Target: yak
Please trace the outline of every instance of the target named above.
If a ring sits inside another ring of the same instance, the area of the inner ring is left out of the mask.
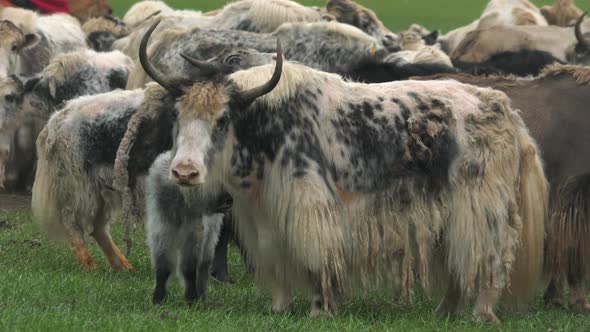
[[[13,75],[0,81],[0,171],[0,186],[5,185],[8,190],[28,190],[34,177],[35,143],[37,136],[53,112],[61,108],[67,101],[80,96],[101,93],[125,88],[128,76],[134,65],[131,59],[119,52],[99,53],[89,50],[85,50],[63,54],[55,57],[41,73],[31,77]]]
[[[145,71],[177,100],[174,109],[177,113],[176,147],[172,152],[169,176],[177,185],[214,194],[223,189],[231,193],[238,237],[256,268],[256,280],[272,290],[274,311],[285,311],[291,300],[291,289],[301,287],[313,291],[312,315],[335,309],[335,295],[348,293],[357,287],[368,289],[393,282],[402,288],[404,296],[411,296],[416,273],[428,289],[429,269],[436,247],[444,251],[446,274],[451,276],[449,292],[476,293],[474,314],[477,319],[498,322],[493,309],[506,289],[524,298],[534,289],[542,269],[543,241],[547,196],[547,186],[537,148],[517,112],[510,107],[508,98],[502,92],[451,82],[397,82],[375,85],[346,82],[341,76],[318,71],[298,64],[285,63],[279,54],[275,66],[260,66],[228,75],[220,73],[204,80],[185,80],[162,74],[144,53],[140,58]],[[438,309],[441,315],[455,311],[459,304],[445,298]]]
[[[60,110],[53,114],[37,139],[36,146],[38,158],[32,193],[32,208],[34,217],[50,237],[66,240],[73,249],[79,262],[85,270],[93,270],[96,265],[86,246],[85,236],[91,235],[102,248],[111,266],[117,270],[126,271],[133,268],[125,256],[112,241],[108,225],[113,214],[123,207],[123,219],[142,214],[134,209],[144,210],[137,206],[144,200],[144,188],[143,181],[156,157],[172,147],[171,133],[176,116],[174,112],[161,113],[160,109],[171,109],[176,101],[165,90],[154,84],[148,84],[144,90],[140,89],[124,91],[118,90],[96,95],[80,97],[70,101]],[[242,56],[243,52],[236,52],[235,57],[229,56],[221,59],[238,57],[240,61],[229,63],[206,62],[222,72],[230,73],[265,59],[270,60],[267,54]],[[130,157],[125,164],[129,171],[129,175],[121,186],[113,185],[113,180],[118,172],[114,167],[119,145],[124,145]],[[143,136],[142,142],[129,142],[126,133],[129,127]],[[144,118],[153,119],[153,125],[132,127]],[[125,237],[129,249],[130,243],[128,222]],[[193,75],[206,75],[205,71],[192,71]],[[194,63],[199,61],[186,57]]]
[[[574,310],[589,312],[590,308],[586,295],[585,278],[590,272],[590,246],[587,241],[590,237],[590,161],[586,150],[590,142],[590,133],[586,128],[589,122],[587,106],[590,102],[590,69],[586,67],[567,65],[554,65],[546,68],[539,77],[532,79],[521,79],[500,76],[480,77],[465,75],[441,75],[413,78],[419,80],[452,80],[483,87],[490,87],[505,92],[510,98],[513,106],[521,111],[522,118],[539,145],[550,187],[550,218],[546,241],[546,271],[552,279],[545,295],[546,304],[564,305],[562,281],[570,285],[569,304]]]
[[[87,49],[86,39],[78,21],[73,17],[63,14],[57,14],[42,16],[32,11],[18,8],[7,8],[0,14],[0,79],[12,74],[31,75],[41,72],[54,56],[68,52]]]

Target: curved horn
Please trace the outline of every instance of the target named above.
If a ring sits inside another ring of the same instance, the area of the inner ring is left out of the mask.
[[[141,41],[139,51],[139,59],[142,66],[144,70],[153,80],[172,93],[177,95],[181,93],[180,89],[174,86],[169,80],[165,78],[163,74],[150,63],[147,54],[147,45],[150,37],[156,27],[160,24],[161,20],[158,20],[152,25],[144,35]]]
[[[195,67],[199,69],[201,73],[206,74],[213,73],[219,71],[219,66],[214,63],[206,61],[199,60],[191,57],[185,54],[180,54],[181,57],[186,61]]]
[[[280,80],[282,74],[283,60],[283,53],[281,45],[280,40],[277,39],[277,58],[275,68],[273,75],[269,81],[262,85],[243,92],[242,91],[241,95],[243,106],[247,106],[254,102],[258,98],[272,91],[278,84]]]
[[[587,49],[590,48],[590,44],[585,39],[581,31],[581,23],[582,23],[585,16],[586,16],[587,12],[586,12],[582,14],[582,15],[577,21],[575,25],[575,35],[579,45]]]

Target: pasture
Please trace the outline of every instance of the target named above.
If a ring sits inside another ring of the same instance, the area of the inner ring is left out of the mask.
[[[296,296],[291,311],[284,315],[273,314],[270,309],[270,296],[256,287],[245,271],[237,250],[232,247],[229,262],[234,284],[221,284],[211,280],[208,302],[188,308],[182,299],[182,290],[176,281],[172,282],[169,299],[163,307],[154,307],[150,302],[153,283],[144,227],[139,225],[134,232],[134,246],[129,259],[136,269],[130,273],[117,273],[108,267],[98,246],[93,241],[89,242],[91,253],[97,260],[98,268],[92,272],[83,272],[67,245],[47,241],[31,217],[26,199],[0,194],[0,331],[83,330],[117,331],[196,330],[235,331],[295,330],[410,331],[479,331],[498,330],[494,325],[474,322],[469,311],[444,319],[434,317],[433,312],[437,301],[424,294],[418,294],[413,304],[399,303],[392,294],[375,293],[345,301],[334,318],[309,319],[309,299],[301,293]],[[485,4],[485,0],[404,0],[374,1],[358,1],[373,9],[393,31],[398,31],[417,21],[431,29],[447,30],[467,23],[480,14]],[[547,309],[542,303],[540,293],[534,307],[527,313],[499,311],[503,331],[590,331],[590,317],[559,309]],[[166,2],[176,8],[197,8],[208,10],[220,7],[225,1],[211,0],[177,0]],[[129,0],[112,1],[116,15],[122,15],[133,2]],[[113,225],[114,241],[123,246],[121,226],[117,223]],[[577,0],[578,7],[590,9],[590,0]],[[322,5],[326,1],[300,1],[308,5]],[[553,1],[533,1],[539,6]]]

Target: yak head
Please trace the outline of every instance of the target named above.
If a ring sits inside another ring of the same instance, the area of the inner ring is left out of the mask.
[[[235,71],[237,63],[223,63],[208,61],[202,61],[182,55],[184,59],[190,63],[198,73],[187,78],[167,77],[149,62],[146,50],[149,37],[159,22],[155,22],[146,33],[141,41],[139,59],[146,73],[156,82],[166,89],[176,100],[175,108],[178,113],[177,122],[173,131],[173,137],[172,160],[169,175],[170,180],[182,186],[195,186],[205,183],[214,152],[222,147],[224,134],[229,124],[230,110],[245,109],[258,98],[272,91],[279,82],[282,71],[283,56],[279,41],[277,47],[276,63],[274,73],[267,82],[257,87],[247,90],[241,90],[228,79],[229,74]],[[221,57],[231,58],[231,55],[222,55]]]
[[[16,66],[17,59],[21,52],[34,47],[40,41],[41,37],[35,33],[25,33],[12,22],[5,20],[0,20],[0,78],[6,77],[11,74]]]
[[[573,0],[556,0],[552,6],[544,6],[540,9],[542,14],[550,25],[555,25],[564,27],[573,25],[583,12],[576,6]]]
[[[352,25],[362,30],[366,33],[380,40],[384,46],[392,51],[397,51],[399,39],[397,35],[390,31],[377,16],[373,11],[350,0],[329,0],[326,6],[326,12],[334,17],[340,22]]]
[[[97,17],[109,15],[113,12],[108,0],[77,0],[75,1],[70,1],[71,11],[72,15],[76,17],[83,23],[92,18]]]
[[[112,44],[118,39],[125,37],[131,33],[131,29],[122,21],[112,16],[102,16],[87,20],[82,26],[82,29],[86,35],[88,45],[93,49],[100,52],[105,52],[112,49]]]
[[[24,89],[24,81],[19,77],[12,75],[8,77],[0,80],[0,188],[3,187],[5,179],[5,166],[14,150],[15,136],[19,128],[19,124],[22,120],[21,110],[23,101]]]
[[[574,29],[577,42],[574,49],[575,51],[571,56],[570,54],[568,61],[572,63],[584,65],[590,65],[590,41],[588,37],[582,33],[581,28],[582,23],[586,14],[587,13],[583,13],[578,19],[576,23]]]

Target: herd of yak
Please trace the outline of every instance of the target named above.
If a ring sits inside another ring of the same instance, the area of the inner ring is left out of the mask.
[[[0,13],[0,182],[6,191],[32,190],[32,212],[47,234],[68,241],[84,270],[96,268],[84,242],[89,235],[97,241],[114,270],[133,270],[128,258],[133,221],[145,219],[155,281],[152,302],[164,303],[168,277],[178,270],[188,304],[206,298],[209,276],[229,281],[226,258],[229,239],[236,241],[246,266],[260,287],[271,290],[273,311],[287,311],[294,290],[306,290],[311,296],[311,316],[333,313],[344,296],[375,289],[395,289],[402,299],[411,300],[418,282],[427,292],[444,290],[436,314],[453,314],[463,303],[472,303],[474,318],[499,324],[494,309],[500,306],[524,309],[543,287],[545,303],[590,313],[584,281],[590,270],[590,140],[590,66],[590,24],[572,0],[556,0],[554,5],[539,9],[527,0],[491,0],[478,20],[442,35],[416,24],[397,34],[388,30],[372,11],[350,0],[328,0],[325,7],[307,7],[290,0],[238,0],[212,12],[173,9],[159,1],[138,1],[121,20],[110,16],[76,18],[64,14],[42,15],[24,9],[6,8]],[[125,222],[126,255],[112,242],[108,222],[116,216]]]

